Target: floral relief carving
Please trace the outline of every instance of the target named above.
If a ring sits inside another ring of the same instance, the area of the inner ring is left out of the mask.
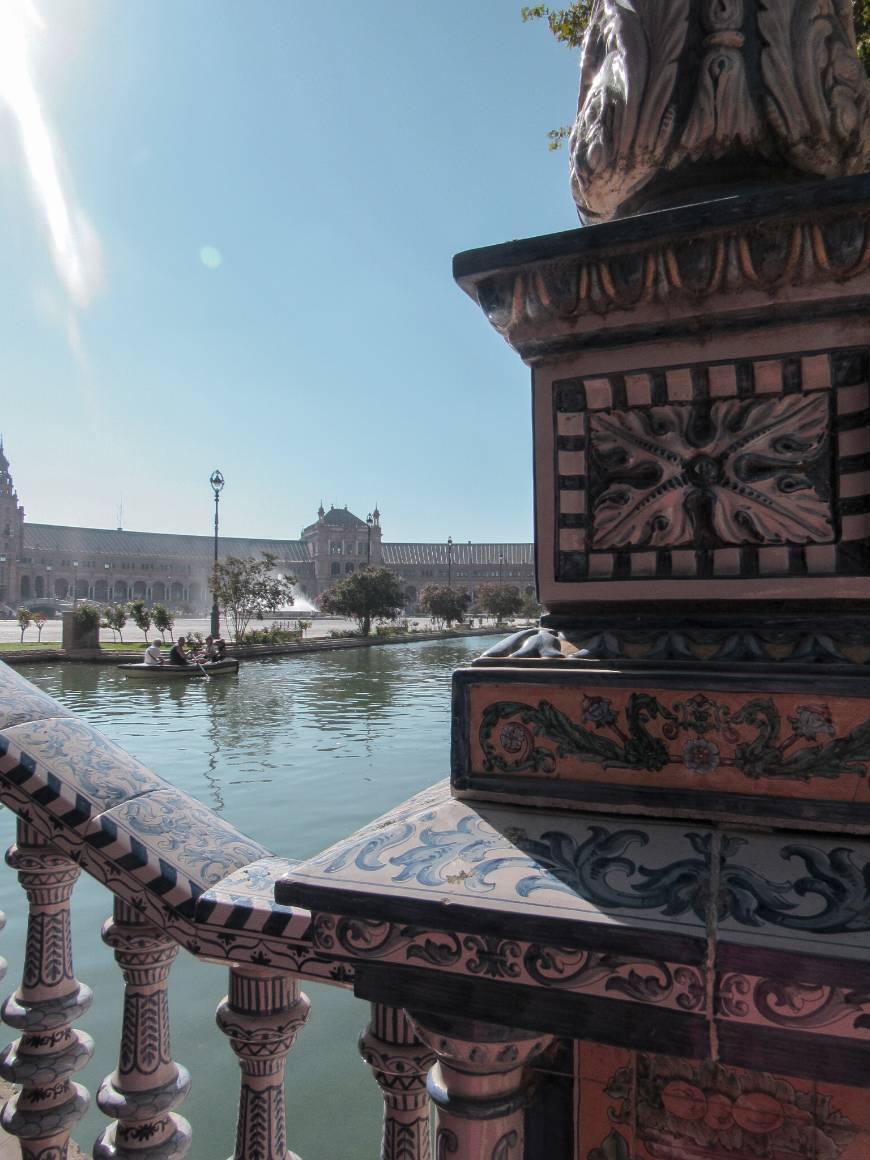
[[[581,218],[602,221],[644,207],[637,197],[647,186],[667,188],[670,174],[691,162],[699,169],[698,185],[705,185],[704,166],[727,155],[740,158],[743,171],[779,169],[784,177],[800,174],[835,176],[863,172],[870,157],[870,135],[867,130],[870,87],[856,55],[851,3],[838,0],[596,0],[583,48],[577,117],[570,140],[572,189]]]
[[[726,400],[711,404],[673,405],[593,414],[590,419],[592,462],[592,536],[594,549],[667,548],[690,544],[701,548],[727,544],[801,544],[830,541],[834,536],[829,486],[829,399],[825,392],[761,400]]]

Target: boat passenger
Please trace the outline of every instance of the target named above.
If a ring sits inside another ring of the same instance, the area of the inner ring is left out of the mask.
[[[158,666],[164,663],[162,655],[160,651],[160,642],[154,639],[149,645],[144,654],[144,664],[151,666]]]
[[[169,655],[169,664],[179,666],[187,666],[189,663],[189,657],[185,650],[186,638],[181,635],[171,649]]]
[[[226,658],[226,643],[223,637],[216,637],[213,644],[214,652],[214,660],[220,661]]]
[[[202,649],[194,656],[194,660],[201,663],[214,661],[216,659],[214,640],[213,635],[207,635]]]

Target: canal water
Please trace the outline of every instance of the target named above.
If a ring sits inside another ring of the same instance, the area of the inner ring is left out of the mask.
[[[448,773],[450,671],[491,644],[485,637],[358,649],[245,662],[238,677],[157,685],[128,681],[112,667],[74,664],[22,666],[20,672],[159,773],[279,855],[308,857]],[[374,1079],[357,1054],[356,1039],[367,1019],[367,1006],[343,990],[306,983],[313,1013],[287,1060],[288,1144],[305,1160],[350,1160],[377,1155],[382,1106]],[[173,968],[170,989],[174,1058],[190,1069],[194,1086],[181,1111],[193,1124],[192,1158],[219,1160],[232,1154],[239,1072],[228,1043],[214,1023],[215,1006],[226,991],[226,969],[200,964],[182,951]],[[117,1066],[121,976],[99,936],[101,922],[112,912],[110,894],[83,874],[73,896],[75,971],[96,992],[93,1007],[79,1025],[96,1039],[95,1057],[78,1078],[94,1096],[102,1078]],[[24,939],[23,895],[11,870],[0,872],[0,905],[9,922],[0,939],[0,951],[9,963],[5,994],[18,983]],[[74,1135],[86,1154],[107,1121],[94,1105]],[[14,818],[0,809],[0,835],[4,848],[14,839]]]

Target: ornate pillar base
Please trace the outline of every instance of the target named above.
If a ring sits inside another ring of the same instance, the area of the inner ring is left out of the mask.
[[[490,1023],[425,1014],[409,1013],[420,1040],[434,1052],[438,1061],[430,1073],[427,1085],[429,1096],[437,1110],[436,1157],[440,1160],[455,1156],[457,1160],[522,1160],[524,1152],[524,1111],[529,1098],[529,1079],[524,1066],[540,1055],[552,1041],[552,1036]]]

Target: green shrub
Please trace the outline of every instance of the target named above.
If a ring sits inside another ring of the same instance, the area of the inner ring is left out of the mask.
[[[79,633],[84,634],[98,628],[101,616],[99,608],[94,605],[86,603],[79,603],[73,612],[73,621],[75,626]]]

